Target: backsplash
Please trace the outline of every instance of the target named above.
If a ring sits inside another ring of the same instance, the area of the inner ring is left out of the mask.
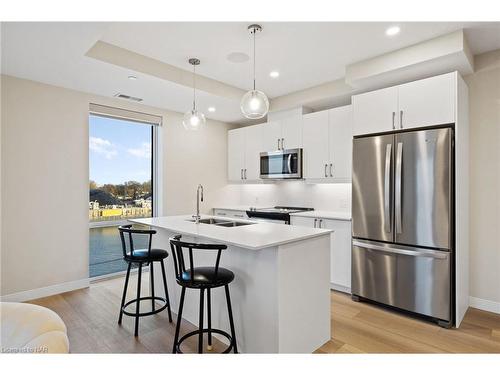
[[[317,210],[321,210],[350,212],[351,208],[351,184],[347,183],[341,184],[308,184],[303,181],[281,181],[276,183],[264,184],[234,184],[226,185],[219,193],[216,199],[217,205],[224,206],[238,205],[259,206],[273,206],[277,205],[286,206],[312,207]]]

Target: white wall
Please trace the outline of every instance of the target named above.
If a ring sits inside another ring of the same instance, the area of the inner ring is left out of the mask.
[[[226,133],[230,126],[221,122],[208,121],[206,130],[198,132],[186,132],[183,128],[181,114],[70,90],[7,76],[1,76],[1,198],[2,210],[1,237],[1,287],[0,292],[1,296],[62,284],[72,287],[80,280],[86,280],[88,276],[88,119],[89,102],[108,105],[155,114],[164,117],[161,132],[163,147],[163,213],[168,215],[194,212],[196,187],[198,183],[204,183],[206,195],[204,211],[208,212],[219,192],[226,184]]]
[[[470,292],[472,305],[488,307],[500,314],[500,244],[498,237],[500,230],[500,50],[489,52],[475,57],[475,73],[465,77],[469,90],[470,120],[470,271]]]
[[[340,211],[351,212],[351,184],[307,184],[303,181],[284,181],[280,182],[267,184],[258,184],[228,185],[224,190],[224,197],[217,202],[222,206],[241,205],[258,206],[273,206],[277,205],[288,206],[311,207],[317,210]]]

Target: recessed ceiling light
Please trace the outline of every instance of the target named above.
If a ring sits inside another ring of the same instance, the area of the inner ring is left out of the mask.
[[[137,77],[133,75],[129,75],[128,78],[128,79],[133,80],[137,80],[138,78]]]
[[[249,60],[249,56],[245,53],[239,52],[234,52],[227,55],[227,60],[234,63],[243,63],[248,61]]]
[[[272,78],[278,78],[280,74],[278,71],[271,71],[269,75]]]
[[[212,106],[210,107],[208,107],[208,111],[211,112],[215,112],[216,110],[216,108]]]
[[[387,36],[393,36],[399,33],[400,31],[400,27],[396,26],[392,26],[392,27],[387,28],[385,33],[386,33]]]

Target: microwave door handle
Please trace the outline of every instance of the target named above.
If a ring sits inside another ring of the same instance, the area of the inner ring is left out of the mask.
[[[396,164],[395,189],[395,205],[396,227],[396,233],[402,233],[402,201],[402,161],[403,143],[398,141],[397,148]]]
[[[292,154],[289,154],[288,156],[288,160],[287,164],[288,168],[288,173],[291,174],[292,174],[292,168],[291,164],[292,160]]]
[[[384,187],[384,226],[385,232],[390,233],[391,231],[391,226],[390,203],[390,174],[391,162],[392,144],[387,144],[386,147],[385,164]]]

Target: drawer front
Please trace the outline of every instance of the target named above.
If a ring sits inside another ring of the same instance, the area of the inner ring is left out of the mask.
[[[368,299],[410,311],[448,321],[451,321],[450,304],[451,295],[450,284],[450,253],[443,251],[434,251],[395,247],[391,247],[381,244],[376,246],[359,244],[358,241],[353,241],[352,252],[352,293]]]

